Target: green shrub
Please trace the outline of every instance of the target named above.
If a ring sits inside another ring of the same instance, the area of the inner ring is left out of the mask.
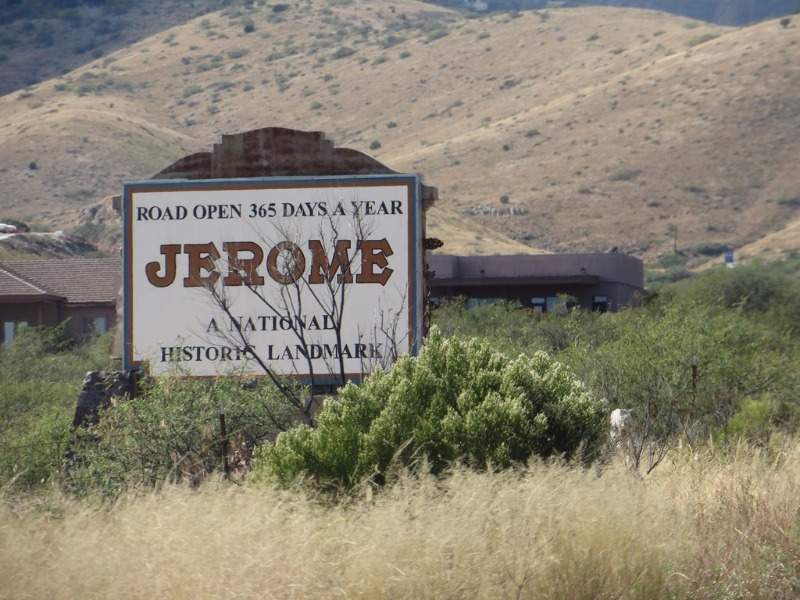
[[[93,343],[71,347],[64,335],[66,323],[56,328],[21,327],[12,344],[0,345],[0,483],[5,490],[24,490],[57,480],[77,495],[97,495],[110,498],[134,486],[155,485],[165,481],[198,481],[207,474],[222,467],[219,442],[219,406],[224,404],[231,451],[238,449],[244,453],[291,424],[288,406],[269,385],[246,386],[236,377],[197,381],[172,377],[156,380],[143,387],[141,395],[132,400],[116,400],[103,412],[98,425],[72,434],[71,426],[86,371],[112,371],[118,368],[108,356],[112,332],[102,335]],[[68,451],[72,457],[71,462],[66,460]]]
[[[20,383],[5,383],[0,391],[0,403],[2,407],[2,420],[3,442],[0,446],[0,479],[6,488],[27,489],[56,479],[59,474],[69,442],[69,429],[80,387],[80,380],[70,384],[46,382],[42,384]]]
[[[703,194],[707,193],[707,190],[701,186],[696,185],[692,184],[687,184],[682,186],[682,189],[687,192],[697,194]]]
[[[402,357],[389,372],[376,371],[360,386],[349,384],[342,390],[340,400],[328,399],[318,414],[316,430],[304,425],[280,435],[274,445],[266,445],[253,460],[256,478],[273,479],[287,484],[304,475],[320,485],[349,488],[369,478],[381,483],[392,466],[417,467],[422,464],[436,474],[459,462],[477,469],[505,468],[535,456],[546,457],[556,455],[590,461],[596,458],[605,434],[605,404],[594,400],[564,366],[555,362],[542,353],[510,359],[481,341],[445,340],[435,327],[417,358]]]
[[[184,87],[182,91],[182,98],[187,98],[191,96],[203,92],[203,87],[199,85],[195,84],[191,84]]]
[[[701,242],[693,248],[694,253],[705,256],[721,256],[730,246],[726,244],[715,242]]]
[[[70,383],[38,382],[5,382],[0,391],[0,417],[3,442],[0,446],[0,479],[6,488],[26,489],[52,481],[58,477],[70,439],[69,429],[81,385],[78,378]]]
[[[794,208],[800,207],[800,196],[795,196],[793,197],[779,197],[776,201],[779,206],[783,206],[787,207]]]
[[[390,34],[385,38],[380,41],[380,46],[385,49],[389,48],[403,42],[404,38],[396,35]]]
[[[150,382],[136,398],[115,400],[103,413],[97,426],[79,431],[71,446],[73,457],[67,484],[78,495],[99,493],[106,498],[114,498],[131,488],[185,482],[196,484],[213,472],[222,470],[219,409],[224,405],[228,438],[231,442],[230,451],[238,450],[246,457],[253,447],[276,435],[278,430],[290,427],[289,408],[269,385],[245,386],[239,377],[225,377],[210,381],[165,377]]]
[[[677,284],[665,284],[646,306],[615,313],[600,314],[578,309],[561,314],[535,314],[508,302],[468,309],[462,301],[446,302],[431,317],[446,336],[475,336],[510,355],[546,350],[571,369],[596,397],[606,398],[611,406],[632,409],[643,427],[634,459],[644,471],[655,465],[660,453],[672,447],[680,434],[692,445],[703,443],[710,433],[722,432],[730,439],[739,434],[742,420],[749,419],[748,403],[769,398],[769,428],[786,436],[797,432],[800,415],[796,392],[800,387],[796,334],[800,331],[800,286],[790,268],[782,264],[712,269]],[[764,428],[754,424],[742,434],[749,440],[759,440]],[[698,356],[696,381],[692,376],[692,356]],[[667,270],[687,269],[679,264]]]
[[[710,41],[719,37],[719,34],[711,33],[706,33],[699,36],[690,39],[685,42],[688,47],[693,47]]]
[[[642,171],[638,169],[622,169],[613,173],[608,177],[609,181],[629,181],[634,179],[640,175]]]
[[[668,268],[678,266],[685,266],[687,262],[688,257],[682,253],[668,253],[660,255],[656,263],[659,267]]]
[[[532,354],[540,350],[553,351],[549,337],[540,335],[542,328],[548,326],[547,320],[553,321],[555,326],[560,328],[562,319],[560,315],[553,319],[542,319],[540,315],[521,310],[517,302],[501,302],[468,308],[464,299],[459,298],[443,303],[432,315],[433,321],[445,337],[458,337],[465,338],[478,337],[489,343],[497,351],[513,357],[521,353]]]
[[[783,273],[779,267],[756,262],[731,268],[709,269],[677,289],[676,292],[695,300],[718,301],[728,308],[742,307],[747,310],[765,313],[771,311],[782,311],[800,303],[800,285],[795,277]]]
[[[330,57],[335,60],[344,58],[352,55],[356,52],[353,48],[345,46],[340,46]]]
[[[96,243],[104,237],[106,232],[106,224],[98,222],[86,221],[73,229],[72,233],[90,242]]]
[[[506,78],[503,82],[499,87],[499,89],[504,90],[514,87],[520,83],[520,80],[512,78]]]
[[[0,345],[0,378],[4,380],[22,380],[35,378],[42,365],[38,363],[48,355],[53,355],[68,349],[71,345],[71,341],[66,337],[67,320],[60,325],[52,328],[44,327],[20,326],[17,330],[13,343]]]
[[[787,414],[787,407],[783,407],[769,394],[756,398],[747,398],[741,404],[738,411],[721,430],[717,437],[723,440],[735,443],[741,439],[759,445],[764,445],[768,443],[772,435],[777,431],[776,425],[782,426],[782,417]],[[795,407],[792,413],[798,412]]]
[[[447,29],[441,28],[439,29],[435,29],[427,33],[423,42],[423,43],[427,44],[442,38],[450,34]]]
[[[641,436],[634,461],[647,471],[654,467],[661,452],[669,449],[680,433],[692,446],[705,440],[709,432],[726,426],[747,398],[759,393],[773,393],[776,401],[795,401],[791,391],[795,384],[789,340],[755,320],[744,309],[726,309],[711,302],[704,304],[673,298],[663,298],[644,309],[604,316],[605,328],[600,338],[579,337],[559,358],[572,368],[596,395],[607,398],[611,405],[631,409],[639,423]],[[693,357],[697,357],[696,374],[692,370]]]
[[[691,273],[688,267],[684,265],[675,265],[670,267],[664,272],[662,280],[668,282],[674,283],[691,277]]]
[[[113,368],[107,354],[111,334],[102,335],[95,343],[72,347],[64,335],[66,322],[57,328],[27,327],[19,329],[13,343],[0,345],[0,458],[0,484],[7,489],[24,489],[58,478],[70,437],[69,429],[85,373],[90,370],[105,370]]]

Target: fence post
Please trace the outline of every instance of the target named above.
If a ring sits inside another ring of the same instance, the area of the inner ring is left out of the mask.
[[[230,474],[230,468],[228,456],[228,441],[226,429],[224,405],[221,402],[219,411],[220,423],[221,448],[224,470],[226,476]]]

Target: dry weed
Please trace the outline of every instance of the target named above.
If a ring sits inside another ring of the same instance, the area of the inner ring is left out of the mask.
[[[246,486],[207,485],[197,492],[177,487],[152,495],[131,497],[110,509],[99,510],[61,500],[59,517],[28,509],[3,508],[0,514],[0,596],[18,598],[534,598],[790,597],[797,585],[800,454],[795,450],[775,458],[743,450],[727,461],[711,457],[694,460],[678,456],[646,482],[637,479],[617,466],[602,474],[558,465],[534,465],[525,473],[480,474],[459,470],[446,479],[402,477],[391,489],[334,507],[300,494]]]

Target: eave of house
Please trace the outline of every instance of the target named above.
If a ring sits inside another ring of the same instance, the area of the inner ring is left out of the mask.
[[[47,302],[55,303],[64,301],[63,297],[47,294],[38,294],[36,295],[0,295],[0,303],[5,304],[18,304],[23,303],[28,304],[32,303]]]
[[[431,279],[431,287],[457,286],[468,287],[478,287],[512,285],[516,286],[529,285],[551,285],[559,284],[582,285],[595,285],[601,281],[601,276],[589,274],[577,274],[575,275],[551,276],[525,277],[477,277],[441,279],[435,277]]]

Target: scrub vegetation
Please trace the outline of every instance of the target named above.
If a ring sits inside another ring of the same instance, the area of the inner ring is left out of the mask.
[[[564,310],[542,315],[505,303],[468,310],[456,301],[433,312],[436,327],[418,359],[403,358],[391,369],[343,389],[320,410],[316,428],[292,426],[291,416],[268,385],[252,387],[235,378],[203,383],[166,377],[149,383],[135,400],[117,400],[104,413],[99,425],[76,437],[69,429],[83,371],[100,367],[109,340],[68,349],[58,330],[26,330],[0,352],[0,478],[0,574],[9,597],[216,597],[223,595],[283,597],[646,598],[791,598],[800,592],[800,456],[796,443],[800,362],[800,287],[794,262],[712,270],[660,288],[639,307],[614,314]],[[607,438],[607,412],[616,407],[631,409],[644,443],[637,454],[625,445],[612,454]],[[236,473],[224,477],[219,457],[218,404],[225,403]]]

